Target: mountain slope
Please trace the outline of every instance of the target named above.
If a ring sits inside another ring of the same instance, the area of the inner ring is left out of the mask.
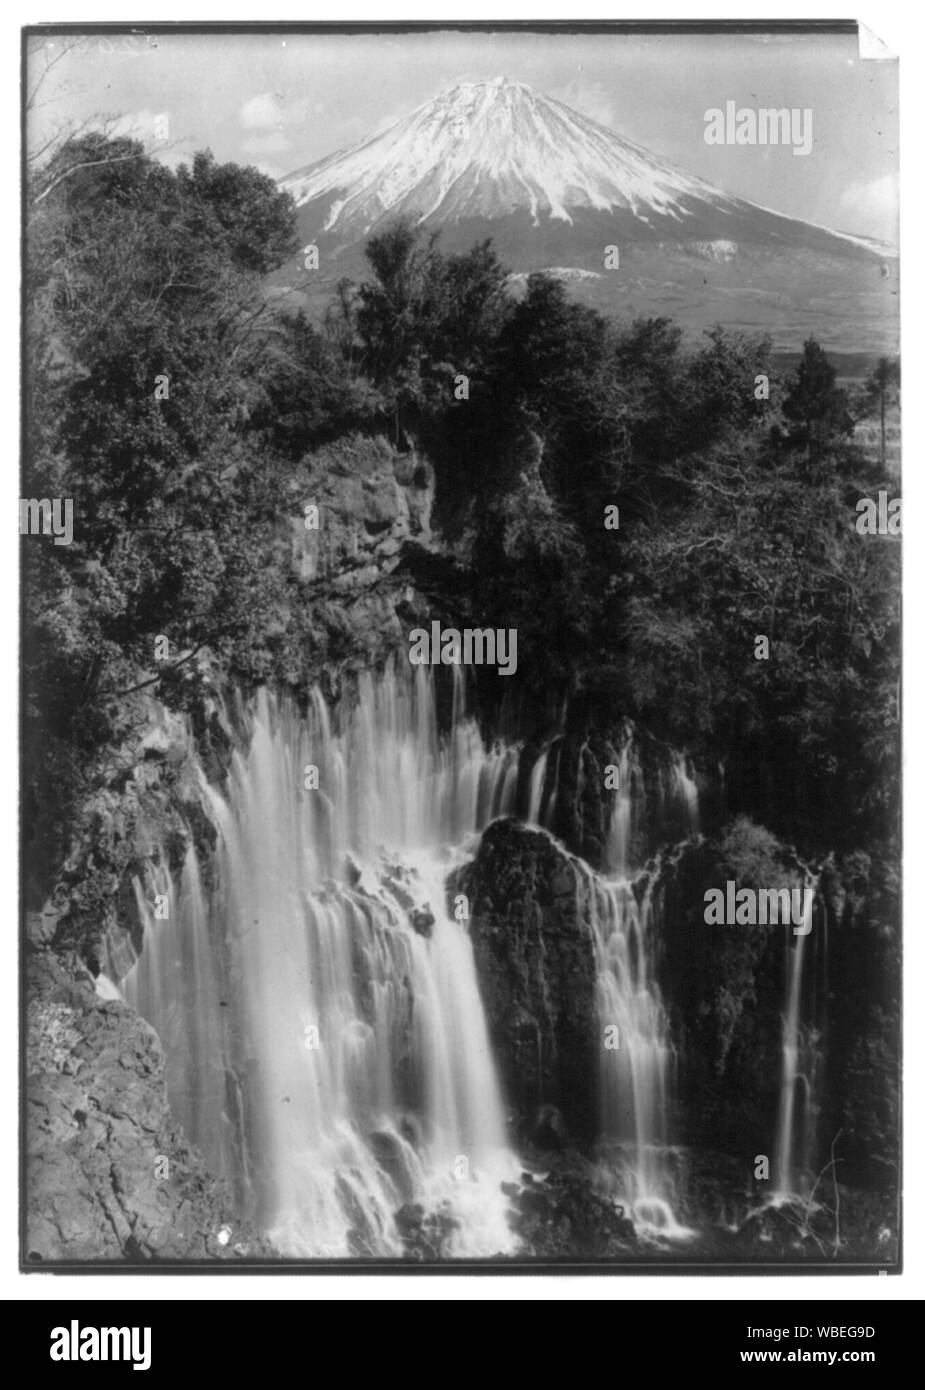
[[[281,182],[300,206],[328,203],[318,233],[334,234],[343,244],[366,236],[385,218],[403,213],[440,222],[477,218],[497,219],[526,209],[535,228],[546,218],[573,225],[577,209],[603,213],[642,238],[668,237],[694,240],[721,235],[786,240],[814,234],[835,252],[876,251],[876,245],[781,215],[722,192],[564,105],[505,77],[486,82],[461,84],[436,97],[378,134],[288,176]]]
[[[287,176],[280,183],[295,199],[305,244],[317,244],[330,277],[359,271],[361,244],[392,218],[404,214],[441,230],[444,248],[455,251],[489,235],[515,277],[544,268],[569,279],[576,297],[628,312],[666,312],[696,327],[719,319],[754,329],[786,324],[785,340],[792,346],[808,331],[824,331],[830,318],[851,319],[842,347],[867,346],[866,338],[877,337],[881,349],[895,284],[883,285],[893,253],[884,245],[789,217],[721,191],[563,104],[514,81],[501,77],[453,86],[375,135]],[[619,275],[604,273],[606,246],[619,247]]]

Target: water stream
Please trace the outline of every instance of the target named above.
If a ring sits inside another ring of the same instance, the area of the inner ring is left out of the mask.
[[[466,923],[454,919],[446,898],[446,873],[476,850],[478,834],[498,815],[518,814],[527,824],[548,825],[555,808],[563,744],[551,738],[520,779],[521,744],[486,741],[465,705],[465,686],[456,681],[450,729],[439,731],[431,672],[393,667],[359,679],[355,698],[333,714],[316,690],[306,714],[263,691],[249,708],[229,712],[237,746],[223,791],[198,772],[203,804],[217,831],[217,853],[207,867],[190,847],[175,883],[162,849],[151,881],[135,888],[145,934],[143,954],[121,984],[125,996],[156,1027],[165,1047],[171,1104],[187,1133],[234,1188],[239,1207],[285,1256],[400,1255],[403,1245],[396,1215],[411,1202],[448,1225],[450,1254],[476,1257],[515,1251],[502,1183],[517,1177],[522,1166],[513,1150]],[[644,893],[633,887],[632,834],[643,777],[628,728],[601,875],[576,857],[579,915],[590,924],[597,971],[597,1025],[617,1042],[601,1049],[599,1085],[601,1147],[622,1155],[612,1189],[641,1226],[678,1234],[668,1166],[676,1057],[658,984],[658,931],[650,873]],[[777,1157],[783,1182],[792,1184],[799,1075],[799,1015],[804,941],[800,937],[789,957]],[[671,755],[656,795],[688,835],[697,833],[697,785],[684,758]],[[155,893],[170,905],[168,919],[155,912]]]

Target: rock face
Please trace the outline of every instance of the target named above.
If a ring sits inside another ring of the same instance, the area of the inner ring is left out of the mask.
[[[619,1259],[633,1256],[638,1250],[634,1227],[624,1214],[624,1208],[596,1190],[597,1175],[591,1165],[577,1154],[573,1153],[554,1162],[543,1178],[524,1171],[518,1184],[505,1184],[504,1189],[511,1201],[512,1211],[511,1224],[523,1243],[523,1253],[542,1258],[580,1257],[587,1259]]]
[[[692,765],[686,755],[635,726],[626,718],[610,716],[602,709],[576,700],[564,733],[552,740],[546,755],[542,792],[537,802],[541,821],[572,851],[597,870],[624,875],[656,853],[661,845],[691,837],[697,830],[699,789]],[[518,805],[526,809],[529,785],[536,763],[529,756],[522,758],[522,783],[518,792]],[[539,756],[540,746],[537,742],[528,750]],[[701,776],[700,785],[710,787]]]
[[[73,819],[69,852],[50,883],[32,885],[32,903],[26,915],[26,938],[34,948],[52,947],[63,958],[75,952],[95,976],[100,970],[117,980],[130,968],[142,943],[133,880],[150,889],[156,867],[178,871],[189,845],[194,843],[203,863],[208,864],[215,839],[215,828],[203,811],[196,767],[205,766],[216,779],[222,776],[230,758],[231,742],[211,697],[207,697],[190,722],[170,712],[147,694],[136,694],[118,747],[104,752],[87,776],[88,789]],[[199,762],[190,759],[194,738]]]
[[[662,858],[653,892],[663,940],[662,990],[670,1013],[672,1035],[679,1052],[678,1117],[680,1140],[699,1149],[715,1148],[728,1153],[765,1151],[777,1124],[781,1068],[781,1013],[785,992],[785,954],[793,940],[782,926],[705,926],[703,915],[704,892],[733,878],[739,887],[795,886],[800,880],[797,856],[766,830],[740,816],[715,836]],[[839,863],[829,859],[818,879],[812,934],[806,938],[800,1017],[803,1032],[818,1035],[818,1071],[815,1164],[821,1167],[836,1139],[840,1181],[887,1190],[895,1183],[899,1126],[899,907],[895,884],[865,855],[856,854]]]
[[[27,1024],[27,1196],[24,1259],[27,1264],[80,1261],[234,1260],[271,1253],[235,1214],[225,1185],[210,1176],[197,1152],[190,1146],[168,1110],[162,1049],[154,1031],[123,1002],[99,997],[87,972],[43,952],[30,959]]]
[[[293,557],[295,569],[301,578],[326,580],[336,592],[347,593],[361,587],[374,575],[393,570],[404,540],[414,538],[424,542],[430,538],[430,514],[433,497],[433,473],[429,464],[416,456],[397,454],[385,440],[359,437],[321,448],[304,460],[299,486],[304,490],[304,503],[318,506],[318,527],[306,527],[304,515],[293,519]]]
[[[704,922],[704,891],[733,877],[740,887],[797,885],[800,879],[782,861],[774,838],[755,826],[755,845],[749,857],[712,841],[661,857],[652,896],[663,945],[661,984],[678,1053],[678,1122],[681,1141],[734,1154],[742,1148],[743,1134],[755,1139],[751,1150],[762,1153],[773,1143],[780,1087],[781,1010],[784,997],[784,953],[787,943],[782,926],[707,926]]]
[[[461,871],[452,892],[465,892],[470,899],[470,931],[493,1043],[502,1073],[502,1082],[521,1133],[533,1138],[538,1125],[549,1126],[549,1106],[559,1109],[569,1134],[579,1141],[593,1134],[597,1107],[597,1045],[595,1001],[595,963],[591,931],[582,909],[580,881],[571,858],[548,836],[508,819],[494,822],[484,833],[476,859]]]
[[[820,891],[829,924],[829,1005],[826,1019],[829,1032],[829,1091],[821,1122],[829,1134],[844,1126],[837,1150],[844,1158],[843,1174],[851,1181],[893,1192],[900,1163],[902,974],[901,969],[901,890],[896,873],[888,857],[881,861],[860,851],[839,860],[830,859],[820,877]]]
[[[212,694],[229,674],[208,651],[199,658],[197,689],[171,713],[145,688],[129,695],[114,717],[111,743],[86,770],[85,793],[72,818],[66,850],[51,864],[31,865],[27,889],[26,938],[29,955],[29,1025],[27,1235],[24,1258],[30,1262],[232,1258],[264,1253],[235,1215],[231,1197],[207,1169],[168,1110],[162,1048],[156,1033],[118,998],[101,998],[93,985],[123,978],[143,944],[135,892],[151,897],[169,873],[176,881],[190,846],[195,847],[208,889],[215,828],[203,809],[198,766],[220,784],[231,759],[232,736]],[[266,676],[303,695],[315,680],[336,697],[354,672],[373,666],[406,640],[408,630],[426,613],[427,601],[414,581],[417,569],[439,582],[442,569],[431,545],[432,467],[415,452],[400,454],[383,439],[355,438],[320,448],[304,460],[282,502],[276,542],[293,578],[280,592],[278,614],[266,633]],[[318,529],[305,527],[307,504],[318,507]],[[414,924],[426,936],[433,922],[422,912]]]
[[[294,688],[320,679],[330,694],[336,695],[339,675],[347,669],[370,669],[407,641],[407,633],[426,610],[426,602],[416,588],[412,572],[416,562],[432,554],[431,519],[434,480],[431,465],[415,453],[400,454],[384,439],[357,437],[319,448],[305,459],[289,486],[282,529],[290,549],[294,587],[281,603],[278,624],[287,655],[277,671]],[[317,518],[308,518],[305,507],[317,506]]]

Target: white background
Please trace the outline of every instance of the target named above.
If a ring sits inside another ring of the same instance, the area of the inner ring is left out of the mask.
[[[8,461],[3,509],[9,542],[0,548],[0,639],[4,660],[0,786],[0,856],[9,899],[3,927],[7,943],[0,964],[0,1298],[63,1300],[167,1299],[280,1300],[402,1299],[640,1300],[921,1299],[925,1290],[924,1186],[918,1165],[923,1162],[923,1043],[925,964],[923,929],[915,904],[923,900],[922,730],[916,720],[922,704],[923,565],[925,553],[920,532],[923,452],[921,368],[922,257],[925,253],[922,219],[923,64],[920,13],[906,0],[878,0],[851,15],[843,0],[803,7],[773,1],[666,5],[653,11],[639,0],[631,6],[585,2],[570,16],[566,4],[531,3],[477,7],[403,0],[396,13],[372,4],[273,4],[272,18],[279,21],[490,20],[601,20],[794,19],[857,19],[867,25],[900,60],[902,193],[903,429],[906,622],[904,647],[906,724],[905,729],[905,911],[904,1102],[905,1274],[900,1277],[718,1277],[381,1275],[377,1276],[56,1276],[18,1273],[19,1156],[18,1151],[18,1066],[17,747],[19,360],[19,230],[20,29],[23,24],[50,22],[255,21],[254,11],[233,3],[153,7],[136,16],[122,4],[47,3],[28,12],[14,2],[0,22],[0,108],[4,179],[2,238],[3,413]]]

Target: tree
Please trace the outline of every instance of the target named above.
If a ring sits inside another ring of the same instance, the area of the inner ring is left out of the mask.
[[[74,542],[59,548],[23,541],[24,659],[27,686],[26,735],[34,805],[54,804],[59,821],[66,821],[68,794],[86,788],[84,768],[123,717],[122,695],[148,684],[170,703],[185,702],[195,690],[195,653],[206,645],[239,674],[265,675],[266,635],[282,581],[274,568],[281,460],[261,439],[253,421],[265,394],[273,326],[260,278],[295,245],[294,207],[257,171],[216,166],[207,154],[175,173],[150,158],[139,143],[91,132],[65,142],[33,176],[27,228],[26,278],[28,315],[23,495],[71,498],[74,510]],[[155,664],[154,638],[169,636],[171,659]]]
[[[522,440],[540,439],[545,481],[551,494],[573,511],[596,506],[599,486],[591,482],[602,459],[610,460],[614,439],[621,434],[619,386],[611,369],[607,323],[598,312],[570,301],[562,281],[537,273],[528,277],[525,294],[509,315],[499,336],[497,374],[493,403],[497,419],[503,423],[512,446],[520,453]]]
[[[807,462],[811,465],[818,464],[826,455],[832,443],[849,435],[853,429],[853,422],[849,413],[846,392],[836,385],[836,371],[823,350],[811,336],[804,344],[804,350],[796,372],[789,380],[789,388],[782,407],[784,416],[794,424],[788,439],[797,447],[805,447]]]
[[[191,228],[207,236],[213,248],[223,244],[227,259],[236,270],[263,275],[281,265],[296,251],[298,243],[294,225],[292,200],[288,194],[279,191],[272,180],[255,169],[231,164],[218,165],[210,151],[195,153],[191,167],[182,164],[177,174],[178,194],[196,209],[191,218]]]
[[[487,365],[504,310],[504,273],[489,242],[478,243],[466,253],[446,257],[439,249],[439,233],[428,233],[408,219],[398,219],[368,243],[365,253],[376,278],[359,286],[355,323],[365,350],[364,366],[383,391],[393,420],[395,442],[401,442],[407,426],[419,431],[440,421],[452,403],[455,378],[461,375],[484,382]],[[343,322],[345,307],[342,295],[338,316]]]
[[[884,470],[886,463],[886,416],[887,408],[898,400],[900,384],[900,365],[898,360],[880,357],[876,367],[864,381],[864,403],[869,409],[876,410],[879,415],[880,425],[880,467]]]
[[[366,367],[375,381],[410,382],[415,378],[425,342],[430,338],[438,302],[438,260],[436,250],[437,233],[432,233],[425,239],[421,230],[408,219],[399,219],[368,242],[365,255],[376,278],[360,286],[357,325],[366,350]]]
[[[250,417],[251,427],[261,433],[274,449],[296,462],[312,447],[357,428],[374,415],[375,400],[366,383],[350,371],[349,361],[336,338],[320,333],[300,310],[295,316],[278,319],[267,341],[265,361],[261,364],[259,400]]]
[[[685,377],[683,396],[679,404],[684,426],[684,444],[687,449],[704,447],[728,431],[746,431],[765,418],[766,407],[755,395],[756,376],[768,373],[771,341],[768,337],[751,337],[717,325],[706,333],[707,344],[691,357]]]

